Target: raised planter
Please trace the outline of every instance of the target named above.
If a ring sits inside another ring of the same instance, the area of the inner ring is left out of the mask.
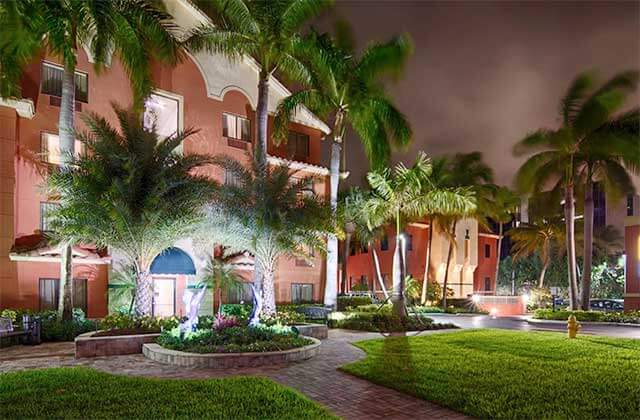
[[[90,332],[78,336],[75,340],[75,358],[82,358],[104,356],[121,355],[141,353],[143,344],[148,343],[154,343],[160,334],[156,333],[114,336],[108,336],[94,337],[95,332]]]
[[[168,364],[184,367],[195,367],[221,369],[226,368],[255,367],[267,365],[280,364],[300,361],[308,359],[316,355],[319,351],[320,341],[312,337],[308,337],[313,343],[303,347],[283,351],[263,352],[233,353],[190,353],[167,349],[155,343],[142,345],[142,352],[146,357],[159,363]]]
[[[328,329],[327,325],[321,324],[299,324],[294,326],[298,331],[301,335],[318,339],[322,340],[328,338]]]

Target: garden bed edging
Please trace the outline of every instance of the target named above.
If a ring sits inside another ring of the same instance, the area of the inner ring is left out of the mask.
[[[143,344],[148,343],[154,343],[161,333],[153,333],[129,335],[94,337],[95,331],[86,333],[82,334],[75,338],[75,359],[82,358],[105,356],[134,354],[141,353]]]

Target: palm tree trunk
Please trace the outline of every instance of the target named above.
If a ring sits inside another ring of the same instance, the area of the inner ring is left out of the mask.
[[[389,297],[387,292],[386,287],[382,278],[379,260],[377,253],[374,246],[376,244],[371,244],[370,248],[372,252],[371,253],[374,265],[375,272],[376,278],[380,286],[384,296],[385,300]]]
[[[454,221],[451,228],[449,241],[449,245],[447,257],[446,267],[443,285],[443,291],[442,304],[443,310],[447,310],[447,294],[448,280],[450,264],[452,256],[454,244],[454,238],[457,221]]]
[[[399,211],[396,215],[396,230],[395,247],[393,259],[393,291],[391,299],[393,307],[393,312],[398,316],[403,317],[407,316],[404,300],[404,284],[401,245],[402,247]]]
[[[337,236],[331,233],[327,235],[326,273],[325,289],[324,294],[324,304],[328,307],[335,308],[337,301],[337,297],[338,243]],[[330,201],[331,209],[334,219],[336,216],[339,181],[339,177],[341,150],[341,143],[334,141],[331,148],[330,177]]]
[[[495,285],[494,289],[497,288],[499,272],[501,260],[501,247],[503,236],[503,224],[501,221],[499,224],[499,236],[497,244],[497,252],[496,250],[497,257],[495,275]]]
[[[268,105],[269,83],[269,73],[263,69],[260,73],[259,78],[260,76],[258,87],[258,99],[256,108],[257,130],[257,139],[254,152],[254,158],[260,165],[262,171],[266,170],[268,147],[268,134],[267,130],[268,126]]]
[[[249,325],[255,325],[259,324],[260,319],[260,315],[262,311],[263,303],[263,296],[262,292],[263,288],[263,281],[262,270],[260,265],[254,257],[254,265],[253,284],[251,285],[252,291],[252,311],[249,318]]]
[[[428,234],[428,240],[426,253],[425,260],[425,268],[423,278],[423,282],[420,301],[422,305],[425,305],[426,303],[428,289],[430,264],[432,243],[433,228],[432,227],[433,222],[430,219],[429,223]]]
[[[263,267],[263,303],[262,312],[265,316],[270,317],[276,315],[276,306],[274,286],[274,273],[275,269],[273,264],[268,264]]]
[[[590,309],[590,300],[592,259],[593,238],[594,216],[593,185],[591,178],[590,170],[589,172],[585,186],[584,209],[584,263],[582,275],[581,308],[586,311]]]
[[[153,312],[153,281],[148,269],[148,267],[142,271],[137,273],[136,290],[136,301],[135,305],[136,309],[136,315],[141,316],[151,316]]]
[[[344,258],[342,266],[341,282],[341,292],[344,293],[346,292],[347,279],[348,273],[348,262],[350,251],[350,246],[351,238],[352,234],[350,232],[346,232],[344,244],[344,250],[343,252]]]
[[[543,264],[543,266],[540,273],[538,283],[538,288],[542,288],[544,284],[544,280],[546,272],[548,268],[550,261],[547,259]]]
[[[62,94],[59,118],[59,136],[61,159],[61,170],[67,169],[70,160],[73,156],[75,139],[74,130],[75,90],[75,65],[66,62],[64,66],[62,85]],[[59,295],[60,299],[58,307],[59,316],[64,320],[72,320],[73,275],[72,258],[72,244],[63,241],[61,248],[60,279],[59,283],[60,291]]]
[[[570,184],[565,187],[565,202],[564,211],[565,215],[566,235],[567,258],[569,281],[569,288],[570,310],[574,310],[578,308],[577,299],[578,298],[577,287],[576,257],[575,242],[575,209],[573,189],[573,185]]]

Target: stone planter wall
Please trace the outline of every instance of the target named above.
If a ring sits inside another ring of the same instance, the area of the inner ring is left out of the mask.
[[[89,332],[76,337],[75,342],[75,358],[80,358],[104,356],[121,355],[141,353],[143,344],[148,343],[154,343],[159,336],[160,333],[131,335],[113,336],[93,337],[94,332]]]
[[[312,337],[307,337],[315,342],[304,347],[283,351],[269,352],[229,353],[212,353],[202,354],[177,351],[164,348],[157,344],[144,344],[142,348],[143,354],[148,358],[157,362],[184,367],[195,367],[221,369],[228,368],[253,367],[301,361],[308,359],[316,355],[319,351],[320,341]]]
[[[326,325],[318,324],[302,324],[293,326],[299,331],[300,335],[316,338],[321,340],[328,338],[328,328]]]

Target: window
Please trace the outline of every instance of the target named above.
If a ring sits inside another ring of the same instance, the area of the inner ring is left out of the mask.
[[[170,137],[176,134],[179,129],[179,101],[168,96],[152,92],[146,100],[143,118],[143,126],[148,130],[155,128],[156,134],[162,139]]]
[[[627,216],[633,216],[634,214],[634,195],[632,194],[628,194],[627,197],[627,207],[626,205],[627,212]]]
[[[252,287],[251,287],[253,283],[249,282],[244,282],[235,287],[231,287],[228,291],[227,295],[228,299],[228,303],[248,303],[252,302],[253,294]]]
[[[356,254],[356,244],[354,242],[350,242],[350,246],[349,255],[351,256],[355,256]]]
[[[491,281],[490,277],[485,277],[484,280],[484,290],[487,291],[491,291]]]
[[[50,310],[55,310],[58,308],[59,296],[59,279],[45,278],[41,278],[39,281],[39,303],[41,311]],[[73,289],[72,304],[74,308],[81,308],[86,315],[88,309],[87,300],[87,279],[73,279]]]
[[[251,132],[249,119],[238,116],[233,114],[223,113],[222,120],[223,134],[222,132],[223,137],[246,141],[251,141]]]
[[[364,243],[361,243],[360,246],[360,252],[363,253],[368,253],[368,244]]]
[[[413,249],[413,235],[408,235],[406,236],[407,240],[407,244],[406,248],[408,251],[412,251]]]
[[[288,137],[287,146],[288,152],[288,156],[296,160],[305,160],[309,155],[309,136],[307,135],[291,131],[290,130]]]
[[[380,247],[382,251],[386,251],[389,249],[389,245],[388,236],[386,235],[381,239],[380,243]]]
[[[62,97],[62,87],[64,68],[50,63],[43,62],[42,66],[41,87],[41,93],[58,97]],[[88,102],[88,77],[87,73],[75,72],[75,100],[86,103]]]
[[[51,218],[49,213],[53,210],[59,208],[60,204],[53,202],[40,202],[40,230],[43,232],[47,232],[51,231]]]
[[[59,135],[46,132],[41,132],[41,158],[43,162],[55,165],[60,165],[62,160],[62,155],[60,149]],[[79,140],[75,140],[74,145],[74,156],[78,156],[81,154],[83,145]]]
[[[291,285],[291,302],[294,303],[313,302],[313,284],[295,284],[295,283]]]
[[[490,244],[485,244],[484,248],[485,258],[490,258],[491,256],[491,248]]]
[[[224,184],[227,185],[238,186],[242,183],[240,179],[236,174],[225,169],[224,174]]]

